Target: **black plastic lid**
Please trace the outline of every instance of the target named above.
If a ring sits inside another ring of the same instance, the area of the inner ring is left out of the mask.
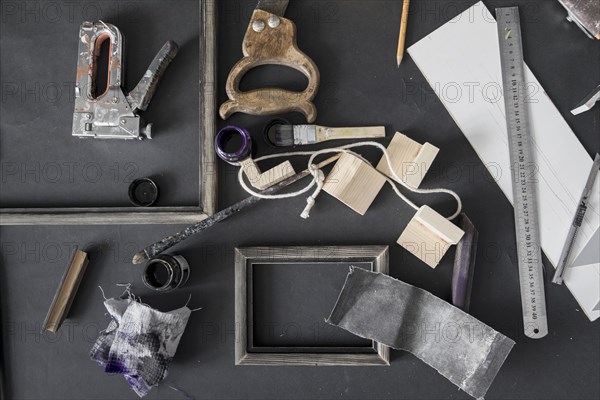
[[[142,207],[146,207],[150,206],[155,203],[158,197],[158,187],[155,182],[148,178],[135,179],[130,185],[128,192],[129,198],[132,204]]]

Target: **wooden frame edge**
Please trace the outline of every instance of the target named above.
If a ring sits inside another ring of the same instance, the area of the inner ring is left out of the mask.
[[[290,354],[274,353],[270,354],[266,353],[246,353],[244,357],[237,361],[235,365],[270,366],[390,366],[389,359],[385,359],[380,353],[366,354],[334,354],[324,353]]]
[[[390,347],[374,341],[376,352],[372,354],[314,353],[248,353],[247,348],[247,266],[249,260],[291,261],[314,260],[314,254],[320,255],[319,261],[338,260],[345,258],[363,258],[373,260],[375,272],[389,274],[389,246],[292,246],[290,247],[249,247],[235,248],[235,365],[260,365],[264,366],[275,365],[345,366],[390,366]],[[302,258],[302,254],[308,254],[312,257]]]
[[[235,293],[234,305],[235,311],[235,365],[242,365],[247,357],[247,315],[246,311],[247,305],[246,270],[247,257],[242,249],[235,248],[235,271],[234,269]]]
[[[216,135],[217,103],[217,44],[218,40],[217,31],[217,0],[200,0],[200,12],[201,34],[200,43],[200,62],[203,72],[200,83],[201,90],[199,103],[200,107],[200,117],[199,127],[204,133],[199,151],[202,156],[200,163],[200,205],[206,214],[212,215],[217,211],[218,173],[216,155],[214,148],[214,140]]]
[[[92,225],[145,224],[149,225],[154,224],[191,224],[196,223],[208,218],[208,215],[202,211],[195,212],[191,211],[177,211],[165,212],[157,211],[151,212],[147,211],[135,212],[109,212],[69,211],[69,209],[59,209],[40,212],[34,212],[30,211],[5,213],[0,208],[0,226],[4,226],[11,225],[15,226],[36,225]]]

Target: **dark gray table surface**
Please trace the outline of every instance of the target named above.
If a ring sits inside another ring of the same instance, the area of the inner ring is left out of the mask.
[[[141,267],[130,265],[131,256],[144,246],[177,230],[182,226],[4,226],[0,228],[0,293],[3,359],[10,399],[136,399],[121,376],[108,376],[87,356],[94,339],[108,323],[98,285],[111,297],[122,293],[114,284],[132,282],[134,292],[147,303],[164,311],[181,306],[191,297],[190,308],[203,307],[192,315],[165,383],[148,394],[147,399],[183,399],[187,396],[168,387],[177,387],[197,399],[361,398],[388,399],[461,399],[470,397],[409,353],[393,351],[391,367],[234,367],[234,247],[258,245],[337,245],[386,244],[390,246],[390,275],[449,300],[454,248],[434,271],[394,243],[414,213],[386,187],[363,218],[326,194],[320,196],[309,220],[299,219],[306,198],[261,203],[173,249],[190,260],[192,279],[184,289],[165,295],[154,294],[141,285]],[[126,190],[130,178],[153,175],[161,185],[161,205],[192,205],[197,195],[198,157],[196,144],[198,128],[198,3],[192,0],[158,1],[0,1],[0,58],[2,93],[0,121],[1,206],[52,206],[127,205]],[[389,137],[398,130],[421,142],[429,141],[441,150],[423,186],[452,188],[462,196],[464,208],[480,232],[471,311],[472,315],[518,342],[489,390],[487,399],[597,399],[600,395],[600,322],[590,323],[566,287],[550,284],[551,267],[547,273],[546,295],[550,333],[537,342],[523,336],[512,208],[408,55],[399,70],[394,60],[401,1],[354,0],[340,1],[292,0],[287,13],[298,25],[298,46],[313,58],[321,72],[321,87],[316,100],[319,124],[334,126],[385,124]],[[164,41],[173,38],[182,46],[145,116],[156,125],[155,140],[142,142],[77,140],[70,137],[78,26],[86,18],[115,23],[126,35],[128,89],[132,88]],[[488,7],[520,5],[526,61],[590,155],[599,151],[600,107],[574,118],[568,111],[600,82],[600,47],[565,19],[565,12],[556,0],[484,1]],[[68,321],[58,335],[40,335],[40,327],[74,245],[89,249],[92,258]],[[254,3],[222,0],[219,7],[219,104],[225,99],[224,84],[229,69],[241,57],[241,43]],[[420,1],[413,2],[406,44],[413,44],[475,1]],[[269,83],[300,90],[306,79],[280,68],[264,67],[252,72],[242,86],[246,89]],[[236,169],[220,162],[219,203],[222,208],[246,196],[235,181]],[[256,136],[259,156],[271,152],[258,135],[267,118],[236,115],[226,122],[247,126]],[[417,197],[447,214],[455,205],[444,196]],[[364,154],[374,162],[377,154],[365,150]],[[302,122],[299,115],[288,115],[295,122]]]

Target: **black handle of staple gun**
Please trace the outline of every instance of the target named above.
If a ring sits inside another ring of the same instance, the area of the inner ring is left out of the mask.
[[[127,96],[132,106],[135,109],[143,111],[147,108],[157,88],[159,82],[166,69],[178,52],[178,46],[174,41],[168,40],[163,46],[151,63],[143,77],[134,89]]]

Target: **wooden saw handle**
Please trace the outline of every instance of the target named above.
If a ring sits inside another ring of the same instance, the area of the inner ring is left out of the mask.
[[[232,69],[227,79],[226,90],[229,100],[222,104],[219,111],[221,118],[226,119],[234,113],[241,112],[252,115],[272,115],[295,111],[304,114],[308,122],[312,123],[316,118],[316,107],[312,102],[317,92],[320,79],[319,72],[313,60],[297,48],[296,37],[296,28],[293,22],[260,9],[256,9],[253,14],[243,41],[243,51],[244,57]],[[243,92],[239,91],[239,85],[244,75],[252,68],[269,64],[283,65],[298,70],[308,78],[308,86],[303,92],[296,92],[283,89],[270,87]]]

